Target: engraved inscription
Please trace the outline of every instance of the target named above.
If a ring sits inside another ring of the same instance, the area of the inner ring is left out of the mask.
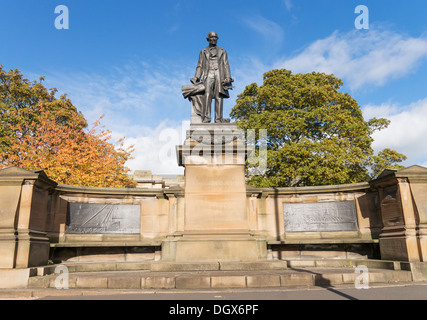
[[[356,205],[354,201],[341,201],[339,202],[307,203],[284,203],[283,207],[285,227],[285,232],[317,232],[340,231],[358,231],[356,211]]]
[[[384,226],[396,226],[404,224],[403,213],[402,214],[401,204],[399,200],[399,193],[397,184],[392,186],[386,187],[383,190],[383,195],[381,203],[381,209],[383,217]]]
[[[140,205],[103,204],[85,203],[69,203],[68,207],[66,229],[66,233],[71,234],[140,234]]]

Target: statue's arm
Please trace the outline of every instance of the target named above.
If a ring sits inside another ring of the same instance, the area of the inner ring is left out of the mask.
[[[232,79],[231,74],[228,58],[227,52],[225,50],[223,55],[224,63],[224,83],[228,84],[234,81],[234,79]]]
[[[195,77],[193,78],[196,78],[196,82],[199,82],[201,78],[203,71],[202,64],[203,66],[203,51],[201,51],[199,55],[198,63],[196,69]]]

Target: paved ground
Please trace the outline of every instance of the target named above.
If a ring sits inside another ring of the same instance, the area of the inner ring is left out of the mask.
[[[157,319],[177,318],[186,319],[196,318],[201,319],[245,318],[260,319],[273,319],[282,313],[284,317],[289,317],[288,310],[296,310],[306,318],[317,317],[322,314],[327,314],[329,319],[347,317],[351,314],[362,315],[369,313],[370,317],[395,318],[395,311],[403,308],[396,303],[406,300],[427,300],[427,283],[375,285],[368,289],[357,289],[352,286],[337,286],[293,289],[289,288],[261,289],[196,290],[138,290],[133,292],[122,290],[86,290],[77,292],[76,288],[61,292],[63,296],[36,298],[14,298],[14,300],[22,300],[33,299],[41,302],[31,301],[31,306],[27,308],[23,307],[18,310],[21,315],[27,313],[30,318],[36,314],[43,314],[54,306],[62,313],[79,313],[82,309],[85,318],[109,318],[117,315],[120,319],[125,315],[144,315],[144,310],[151,310]],[[389,300],[389,307],[375,301],[375,306],[367,308],[348,306],[343,314],[343,309],[328,305],[327,302],[338,302],[348,300]],[[3,309],[10,307],[12,312],[19,306],[4,300]],[[71,293],[79,295],[72,297]],[[53,304],[47,307],[48,302]]]
[[[21,315],[26,313],[30,317],[36,314],[42,314],[54,307],[63,314],[69,313],[82,315],[86,318],[94,317],[98,318],[107,317],[135,315],[143,315],[145,310],[151,310],[157,319],[177,318],[186,319],[220,319],[237,317],[241,319],[272,319],[281,314],[285,317],[289,317],[288,310],[296,310],[307,319],[312,315],[317,318],[323,314],[327,314],[329,319],[347,317],[351,314],[360,315],[368,314],[372,316],[391,318],[396,316],[396,311],[401,309],[396,300],[427,300],[427,283],[408,284],[376,285],[368,289],[356,289],[352,286],[333,286],[325,288],[295,289],[286,288],[268,289],[189,290],[141,290],[126,294],[124,290],[119,290],[112,294],[112,290],[86,290],[78,296],[71,296],[64,292],[65,296],[38,298],[15,298],[15,300],[35,299],[41,302],[31,301],[31,307],[23,307],[18,310]],[[390,306],[375,303],[373,308],[354,307],[348,306],[345,310],[328,305],[326,300],[390,300]],[[18,305],[6,301],[3,307],[15,312]],[[82,300],[104,300],[102,305],[95,301],[88,301],[89,305]],[[80,308],[72,300],[79,300],[84,308]],[[311,300],[321,300],[317,305]],[[53,304],[47,307],[48,299]]]
[[[86,290],[83,295],[75,296],[67,296],[65,291],[63,292],[64,296],[40,298],[43,300],[166,300],[185,300],[189,301],[204,300],[216,301],[233,300],[249,300],[253,301],[272,300],[427,300],[427,283],[420,283],[418,284],[408,283],[406,284],[380,285],[374,285],[367,289],[357,289],[352,286],[332,286],[324,288],[317,287],[313,288],[283,289],[238,289],[216,290],[142,290],[139,292],[117,292],[113,294],[103,295],[101,290],[96,291],[96,295],[91,295],[91,290]]]

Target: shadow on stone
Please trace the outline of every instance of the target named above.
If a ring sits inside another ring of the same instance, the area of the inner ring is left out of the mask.
[[[349,300],[358,300],[358,299],[354,297],[344,293],[334,288],[333,284],[331,284],[335,281],[332,281],[334,277],[339,276],[340,276],[342,281],[342,274],[330,274],[331,277],[328,278],[328,277],[321,273],[316,272],[309,270],[297,268],[292,268],[291,266],[290,270],[309,273],[313,275],[313,282],[314,286],[322,287],[323,288],[340,296]]]

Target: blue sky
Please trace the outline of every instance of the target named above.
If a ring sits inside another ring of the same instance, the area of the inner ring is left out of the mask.
[[[116,138],[127,136],[126,143],[136,145],[135,158],[127,164],[133,170],[151,170],[156,173],[183,173],[182,168],[177,167],[173,147],[180,143],[190,116],[189,103],[181,97],[181,88],[194,74],[199,51],[207,45],[206,34],[212,30],[217,31],[220,38],[218,44],[228,52],[235,88],[230,99],[225,101],[224,112],[228,116],[238,94],[251,82],[262,82],[262,74],[274,68],[285,68],[297,72],[321,71],[334,74],[344,80],[343,91],[349,92],[360,104],[366,119],[373,117],[385,117],[393,121],[388,129],[375,134],[374,148],[379,151],[388,146],[408,155],[405,165],[427,165],[427,30],[427,4],[426,0],[397,1],[359,0],[275,0],[263,1],[255,0],[211,1],[79,0],[0,0],[0,62],[5,69],[18,68],[28,78],[33,80],[45,75],[45,86],[58,88],[59,93],[66,93],[91,123],[104,114],[103,122]],[[69,11],[69,30],[57,30],[54,23],[58,15],[54,11],[57,5],[66,5]],[[369,8],[369,30],[356,29],[354,23],[358,15],[354,11],[359,4]]]

